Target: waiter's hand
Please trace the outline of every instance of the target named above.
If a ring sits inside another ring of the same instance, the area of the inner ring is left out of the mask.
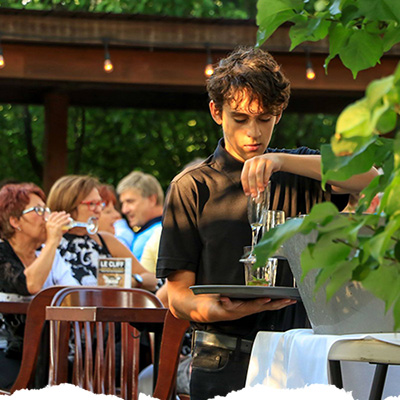
[[[281,167],[280,153],[270,153],[257,156],[245,161],[241,175],[241,180],[244,192],[247,195],[257,196],[258,192],[263,192],[269,181],[272,173],[279,171]]]
[[[270,311],[279,310],[288,306],[296,303],[296,300],[286,299],[273,300],[273,301],[269,298],[259,298],[252,300],[236,300],[221,296],[220,301],[222,306],[226,311],[233,312],[243,312],[248,315],[264,311]]]

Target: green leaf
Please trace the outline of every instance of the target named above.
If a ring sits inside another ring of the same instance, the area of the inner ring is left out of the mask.
[[[352,26],[354,24],[354,20],[358,19],[361,15],[361,14],[358,7],[353,0],[349,0],[351,1],[343,1],[341,6],[342,12],[341,21],[344,26],[348,25],[348,24]]]
[[[394,251],[395,257],[398,262],[400,262],[400,241],[398,241],[395,246]]]
[[[291,40],[291,44],[290,51],[294,49],[297,45],[305,41],[317,41],[322,39],[326,37],[328,33],[331,22],[325,18],[325,14],[321,14],[319,17],[307,19],[305,16],[302,18],[296,18],[296,24],[290,28],[289,35]]]
[[[360,1],[358,4],[360,13],[365,17],[370,20],[387,21],[394,20],[395,18],[392,7],[392,4],[386,4],[391,3],[390,1],[386,2],[384,1]]]
[[[315,246],[307,247],[301,255],[301,264],[303,272],[303,276],[306,276],[312,269],[324,267],[324,269],[327,268],[332,272],[336,265],[343,263],[350,253],[351,249],[349,246],[341,242],[335,242],[333,241],[344,237],[337,230],[319,236]],[[351,271],[348,277],[349,279],[351,276]],[[322,280],[320,284],[325,283]]]
[[[320,234],[328,233],[334,231],[340,230],[344,232],[346,230],[343,228],[348,228],[352,223],[352,218],[351,216],[338,214],[339,215],[335,215],[335,218],[324,225],[319,227],[318,230]]]
[[[395,325],[394,323],[394,329],[395,331],[400,330],[400,296],[394,303],[393,308],[393,313]]]
[[[400,63],[399,63],[396,68],[393,77],[394,75],[394,84],[398,84],[400,80]]]
[[[324,202],[315,205],[310,212],[304,219],[303,224],[299,228],[299,232],[307,233],[310,228],[315,228],[319,224],[324,226],[333,220],[333,219],[338,213],[338,209],[333,203],[329,202]]]
[[[352,271],[357,265],[356,259],[348,262],[343,262],[338,265],[334,274],[332,274],[331,278],[326,287],[326,296],[328,302],[337,291],[341,287],[350,280],[352,275]]]
[[[390,24],[387,30],[383,36],[383,48],[384,52],[386,52],[390,50],[394,45],[400,42],[400,29],[398,25],[400,23],[395,23],[393,27],[390,26],[393,24]]]
[[[389,76],[378,80],[375,80],[369,84],[366,90],[366,97],[369,107],[371,108],[379,101],[381,101],[384,96],[393,88],[394,80],[394,76]]]
[[[285,22],[290,20],[296,15],[295,11],[301,9],[302,5],[302,0],[277,0],[273,2],[266,0],[258,0],[257,5],[257,9],[258,9],[256,22],[259,27],[257,34],[257,46],[261,46],[274,32],[277,28]]]
[[[376,128],[380,134],[383,134],[388,133],[395,129],[397,120],[397,115],[395,111],[391,110],[386,110],[380,117],[377,124]]]
[[[284,224],[282,224],[267,232],[266,232],[261,240],[255,248],[255,253],[257,260],[255,266],[261,266],[269,256],[270,257],[273,256],[277,251],[284,241],[288,239],[294,235],[299,231],[300,227],[303,222],[303,218],[294,218],[289,220]]]
[[[365,136],[369,136],[371,132],[371,128],[369,124],[370,120],[370,111],[367,99],[364,98],[346,107],[342,112],[339,117],[337,121],[336,128],[336,133],[348,137],[358,136],[360,137]]]
[[[385,212],[390,215],[400,213],[400,177],[396,175],[387,187],[385,191],[383,196],[382,201],[385,205]]]
[[[362,30],[354,30],[347,43],[339,53],[340,58],[345,66],[351,70],[355,79],[359,71],[375,66],[380,59],[383,53],[383,43],[381,38]]]
[[[328,64],[335,56],[339,54],[340,50],[346,45],[349,37],[351,36],[352,32],[351,30],[346,28],[340,23],[331,23],[329,31],[329,56],[325,59],[325,63],[324,65],[326,73],[327,73]]]
[[[257,25],[261,25],[263,19],[273,16],[282,12],[289,11],[293,14],[297,11],[301,11],[303,4],[303,0],[276,0],[272,1],[268,0],[258,0],[257,5],[257,11],[258,9],[257,18]]]
[[[372,293],[386,303],[386,312],[394,302],[399,300],[400,292],[399,290],[400,286],[400,273],[398,265],[385,260],[376,270],[370,272],[370,273],[362,282],[363,286]]]
[[[389,222],[385,227],[384,231],[378,234],[373,236],[369,242],[365,243],[364,248],[366,248],[371,255],[377,260],[382,263],[384,259],[385,253],[388,249],[390,245],[393,245],[393,241],[392,237],[395,232],[400,228],[400,218],[396,218],[389,221]]]
[[[398,23],[400,23],[400,5],[398,1],[396,0],[383,0],[383,2],[390,11],[391,13]]]
[[[331,145],[321,145],[321,158],[322,184],[325,185],[328,180],[344,180],[348,179],[355,174],[366,172],[375,164],[380,164],[384,161],[388,161],[392,158],[393,150],[393,140],[376,137],[372,137],[366,142],[358,147],[351,155],[345,156],[338,156],[333,153]]]
[[[259,28],[257,32],[257,45],[258,47],[262,45],[274,32],[277,28],[285,22],[291,19],[295,15],[292,10],[286,10],[273,15],[268,16],[263,18],[258,24]]]

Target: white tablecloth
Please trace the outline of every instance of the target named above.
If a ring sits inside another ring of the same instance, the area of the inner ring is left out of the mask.
[[[253,346],[247,378],[246,386],[252,386],[259,384],[277,388],[298,388],[315,383],[328,384],[328,354],[331,347],[334,343],[340,340],[371,338],[395,344],[400,346],[400,334],[363,334],[341,335],[317,335],[310,329],[296,329],[285,332],[259,332]],[[368,398],[375,366],[364,362],[341,362],[344,387],[347,391],[352,391],[354,399],[363,400]],[[400,366],[389,366],[383,398],[400,395]]]

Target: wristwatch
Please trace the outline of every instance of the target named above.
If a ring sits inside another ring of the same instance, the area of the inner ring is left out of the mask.
[[[137,274],[133,274],[132,276],[135,280],[136,282],[136,286],[134,287],[141,288],[143,285],[143,277],[141,275]]]

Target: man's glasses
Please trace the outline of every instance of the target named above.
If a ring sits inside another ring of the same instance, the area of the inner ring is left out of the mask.
[[[91,211],[95,211],[96,209],[96,208],[100,207],[102,211],[104,209],[106,205],[105,202],[101,201],[82,201],[81,204],[83,204],[87,205],[88,209]]]
[[[50,214],[51,212],[51,211],[48,207],[38,206],[33,206],[35,207],[31,207],[22,211],[22,215],[35,211],[38,216],[42,216],[46,213]]]

